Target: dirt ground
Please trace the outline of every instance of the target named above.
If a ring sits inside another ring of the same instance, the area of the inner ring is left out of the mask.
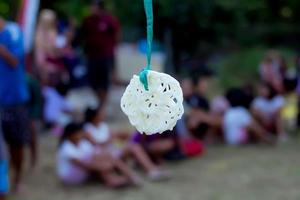
[[[35,171],[26,170],[25,187],[21,195],[11,195],[8,200],[300,200],[300,139],[293,140],[289,143],[275,147],[253,146],[238,148],[232,148],[223,146],[215,147],[209,147],[203,157],[172,163],[167,163],[164,167],[173,173],[173,177],[170,181],[161,183],[151,183],[145,177],[145,184],[140,188],[130,188],[119,190],[114,190],[108,189],[97,183],[90,183],[84,186],[69,188],[62,186],[58,180],[55,173],[55,153],[57,145],[57,138],[47,135],[42,135],[40,139],[40,161],[38,166]],[[107,118],[117,129],[129,126],[126,117],[121,112],[119,105],[120,98],[125,88],[117,88],[112,91],[110,98],[108,112],[112,114]],[[89,91],[84,90],[76,91],[70,98],[77,107],[81,107],[86,101],[93,102]]]
[[[67,188],[61,185],[57,179],[55,173],[55,160],[56,138],[49,136],[43,136],[41,139],[41,155],[39,167],[33,172],[28,171],[25,180],[26,184],[22,195],[16,196],[10,196],[10,200],[94,200],[166,200],[252,200],[300,200],[300,159],[299,155],[300,149],[300,140],[295,140],[287,144],[275,147],[253,146],[240,148],[220,147],[210,147],[203,157],[167,164],[164,166],[173,172],[173,179],[167,182],[159,183],[150,183],[145,177],[145,184],[140,188],[128,188],[120,190],[112,190],[105,188],[100,184],[92,183],[83,186],[71,188]]]

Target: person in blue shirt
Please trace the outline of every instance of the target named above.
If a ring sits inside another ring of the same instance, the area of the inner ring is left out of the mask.
[[[22,177],[22,171],[24,148],[29,139],[29,123],[26,105],[29,98],[29,94],[25,77],[24,55],[23,38],[22,33],[19,27],[16,23],[5,21],[0,15],[0,102],[1,118],[3,134],[5,140],[8,145],[13,172],[12,185],[12,190],[17,191],[19,190]]]

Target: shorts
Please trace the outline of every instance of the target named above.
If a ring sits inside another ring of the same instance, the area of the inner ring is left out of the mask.
[[[29,122],[28,112],[26,106],[20,105],[21,106],[16,106],[4,108],[1,109],[1,118],[3,133],[4,138],[7,143],[7,144],[17,146],[22,146],[26,144],[30,141]]]
[[[102,59],[90,59],[88,62],[88,76],[89,82],[91,86],[93,89],[98,91],[99,90],[108,91],[108,88],[109,90],[111,84],[112,74],[114,63],[114,59],[112,58],[104,58]]]
[[[9,187],[9,177],[8,173],[9,173],[8,169],[8,165],[7,161],[5,161],[1,160],[0,163],[0,194],[4,194],[8,193]]]

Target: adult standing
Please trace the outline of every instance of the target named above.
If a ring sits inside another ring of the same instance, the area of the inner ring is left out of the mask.
[[[22,176],[22,171],[24,148],[29,136],[28,131],[28,119],[26,105],[29,98],[29,94],[25,78],[23,37],[19,26],[15,23],[5,21],[0,15],[0,78],[1,82],[0,87],[0,98],[1,118],[4,137],[8,145],[10,154],[12,169],[13,167],[14,176],[12,180],[12,190],[18,190],[19,188]]]
[[[92,2],[91,9],[91,14],[84,19],[81,29],[81,39],[83,42],[85,53],[87,57],[88,61],[88,75],[89,81],[92,87],[95,91],[102,105],[106,103],[109,87],[111,83],[111,79],[114,72],[114,52],[118,39],[120,28],[119,22],[116,17],[115,17],[105,9],[105,4],[103,0],[96,0]]]
[[[63,61],[61,58],[61,53],[58,47],[58,39],[57,20],[56,13],[52,10],[46,9],[41,11],[39,17],[35,37],[35,64],[36,64],[39,77],[43,86],[54,86],[64,79],[65,73],[65,69]]]

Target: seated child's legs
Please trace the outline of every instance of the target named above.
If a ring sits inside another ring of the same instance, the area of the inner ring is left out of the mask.
[[[126,177],[118,175],[111,173],[101,172],[100,175],[103,180],[104,181],[106,186],[112,188],[116,188],[124,186],[128,184],[128,179]]]
[[[140,165],[149,173],[154,170],[156,170],[156,166],[154,164],[150,159],[146,152],[145,151],[141,146],[142,145],[136,144],[130,144],[126,146],[124,150],[124,155],[125,157],[129,155],[129,156],[133,156]]]
[[[113,169],[114,167],[113,161],[112,157],[109,154],[103,153],[99,154],[97,154],[93,156],[93,158],[91,162],[92,166],[96,169],[94,170],[99,170],[108,171]]]
[[[103,180],[106,186],[107,185],[109,187],[114,187],[112,188],[123,186],[127,184],[128,184],[128,178],[125,177],[121,175],[117,175],[114,170],[118,167],[114,159],[108,154],[102,153],[104,154],[96,154],[93,158],[92,163],[91,161],[92,171],[93,171],[99,174],[99,175]]]
[[[274,119],[276,133],[278,137],[280,137],[284,135],[285,135],[284,127],[283,122],[282,116],[278,113],[279,114],[275,115],[275,121]]]
[[[148,177],[153,181],[162,181],[170,178],[170,176],[168,172],[160,170],[152,161],[149,156],[146,152],[142,147],[141,145],[137,144],[130,144],[125,148],[124,152],[123,157],[130,156],[132,156],[144,169],[147,173]],[[136,176],[130,169],[126,169],[128,168],[123,162],[119,162],[118,165],[125,173],[126,174],[128,174],[129,179],[135,184],[139,184],[140,181],[138,176]]]
[[[128,181],[125,177],[116,175],[114,169],[115,171],[115,165],[112,158],[107,154],[96,154],[91,156],[87,155],[85,156],[76,163],[72,164],[74,165],[65,177],[61,177],[63,182],[66,184],[71,185],[76,185],[84,183],[88,178],[91,173],[94,173],[98,175],[104,182],[104,184],[110,187],[118,187],[128,183]]]
[[[63,181],[62,182],[68,185],[78,185],[84,183],[92,172],[96,172],[98,174],[103,171],[107,171],[111,169],[112,169],[112,165],[110,161],[108,160],[104,163],[103,160],[100,156],[84,156],[84,157],[75,162],[74,160],[72,164],[72,165],[66,174],[63,175],[59,178]]]
[[[140,185],[142,181],[141,180],[139,176],[131,169],[130,168],[126,163],[119,159],[114,159],[114,165],[118,171],[119,170],[127,179],[126,180],[135,185]]]
[[[137,132],[133,134],[132,141],[131,145],[132,144],[137,144],[142,147],[143,151],[143,152],[147,152],[147,153],[151,158],[157,162],[160,162],[164,156],[165,155],[175,148],[176,144],[173,138],[162,138],[161,135],[157,134],[151,135],[143,135]]]
[[[247,129],[249,134],[248,137],[253,139],[258,142],[259,141],[264,142],[270,144],[274,144],[274,138],[270,135],[268,131],[263,128],[259,123],[253,120],[253,122],[249,125]]]

